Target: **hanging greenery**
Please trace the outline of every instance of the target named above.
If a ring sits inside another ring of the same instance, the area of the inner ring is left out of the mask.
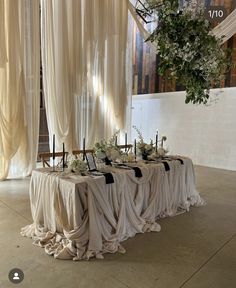
[[[207,104],[209,100],[209,89],[215,85],[219,85],[225,72],[229,66],[229,51],[225,50],[221,47],[221,39],[216,38],[211,32],[210,26],[209,22],[205,19],[204,14],[202,10],[196,10],[184,9],[183,11],[179,10],[179,5],[178,0],[163,0],[161,6],[157,5],[153,5],[153,0],[148,0],[149,6],[148,8],[158,15],[158,26],[146,41],[156,42],[159,56],[160,56],[159,73],[174,79],[180,84],[185,86],[186,90],[186,103],[192,102],[193,104],[200,103]]]

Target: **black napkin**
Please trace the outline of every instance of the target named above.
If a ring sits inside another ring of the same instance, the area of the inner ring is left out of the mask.
[[[114,179],[112,173],[108,172],[105,172],[99,171],[95,169],[94,170],[90,170],[91,174],[95,176],[98,176],[103,175],[105,178],[106,184],[109,184],[114,183]]]
[[[132,167],[128,166],[131,168],[135,171],[135,177],[140,178],[142,177],[142,172],[140,168],[138,167]]]
[[[164,163],[165,171],[169,171],[170,169],[168,162],[164,161],[162,161],[163,165]]]
[[[142,177],[142,172],[140,168],[138,167],[134,167],[127,165],[123,163],[121,164],[116,164],[119,166],[129,167],[129,168],[134,170],[135,172],[135,177],[140,178]]]
[[[114,179],[112,173],[103,173],[103,175],[105,178],[106,184],[110,184],[114,183]]]
[[[112,166],[111,160],[109,160],[107,156],[106,156],[104,160],[106,165],[108,165]]]
[[[182,164],[180,165],[184,165],[184,163],[182,159],[180,158],[175,159],[177,160]]]

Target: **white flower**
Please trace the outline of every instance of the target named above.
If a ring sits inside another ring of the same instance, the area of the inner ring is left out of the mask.
[[[69,154],[67,158],[68,163],[72,162],[73,160],[77,159],[75,155],[73,154]]]
[[[144,146],[145,150],[150,151],[154,150],[153,149],[153,146],[149,144],[147,144]]]
[[[127,156],[127,162],[134,162],[135,160],[135,155],[133,153],[129,153]]]
[[[157,152],[158,156],[162,157],[165,156],[165,155],[167,151],[163,148],[161,147],[157,149]]]
[[[153,152],[150,156],[148,156],[149,159],[153,159],[154,160],[159,158],[160,157],[164,157],[168,152],[169,151],[161,147],[160,146],[157,150],[157,152]]]
[[[103,159],[107,156],[106,155],[103,151],[99,150],[97,150],[95,154],[98,159]]]
[[[158,158],[158,154],[155,152],[152,153],[152,154],[148,156],[148,159],[156,160],[154,159]]]
[[[82,156],[80,156],[77,158],[73,155],[69,155],[68,158],[68,166],[70,170],[76,173],[80,173],[78,174],[85,172],[87,169],[87,164],[84,160],[83,162]]]
[[[119,132],[119,131],[120,130],[116,131],[108,141],[104,140],[104,139],[99,142],[95,143],[95,144],[94,148],[96,157],[100,159],[105,159],[106,157],[110,160],[114,161],[118,158],[120,157],[120,153],[121,153],[119,149],[116,145],[117,136]]]
[[[135,161],[135,155],[132,153],[128,153],[130,154],[125,154],[121,155],[121,161],[124,163],[128,163],[126,162],[131,163]]]
[[[111,147],[110,149],[109,147],[106,154],[109,159],[113,161],[117,161],[115,160],[117,159],[120,157],[120,153],[119,150],[116,149]]]

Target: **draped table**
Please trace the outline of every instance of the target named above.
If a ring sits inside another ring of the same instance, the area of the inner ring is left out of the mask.
[[[178,160],[174,158],[164,161],[129,164],[140,168],[142,177],[138,177],[133,169],[121,169],[124,167],[110,167],[106,169],[113,174],[114,183],[106,184],[105,176],[81,176],[70,173],[54,172],[47,168],[39,169],[33,171],[30,184],[30,200],[33,223],[21,229],[21,235],[33,238],[34,244],[43,247],[46,253],[60,259],[71,259],[75,260],[88,259],[92,257],[103,258],[103,254],[107,252],[112,253],[118,252],[125,253],[125,249],[121,246],[121,242],[138,233],[162,230],[160,226],[156,221],[161,218],[188,211],[191,205],[200,206],[205,204],[196,189],[193,165],[191,159],[184,157]]]

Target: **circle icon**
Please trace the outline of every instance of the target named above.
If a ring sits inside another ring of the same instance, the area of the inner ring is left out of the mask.
[[[22,282],[24,278],[24,274],[22,270],[18,268],[15,268],[11,270],[10,271],[8,275],[9,280],[13,283],[16,284],[20,283]]]

